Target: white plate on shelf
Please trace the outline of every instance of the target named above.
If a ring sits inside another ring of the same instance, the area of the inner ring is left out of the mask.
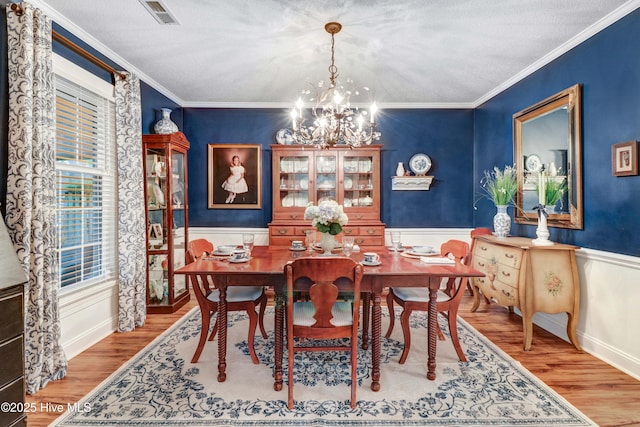
[[[281,202],[283,207],[293,207],[295,202],[294,198],[290,195],[288,195],[284,197]]]
[[[300,181],[300,188],[304,190],[307,190],[308,188],[308,178],[302,178]]]
[[[277,131],[276,136],[276,140],[278,144],[284,145],[288,145],[292,144],[293,140],[293,138],[290,130],[285,128]]]
[[[409,166],[411,170],[414,174],[418,176],[425,175],[430,169],[432,165],[431,159],[427,155],[422,153],[418,153],[413,156],[412,157],[409,162]]]
[[[304,193],[300,193],[295,195],[295,199],[294,206],[299,207],[306,207],[308,203],[308,197],[306,192]]]
[[[351,178],[349,177],[345,177],[344,180],[344,189],[349,190],[353,188],[353,182]]]

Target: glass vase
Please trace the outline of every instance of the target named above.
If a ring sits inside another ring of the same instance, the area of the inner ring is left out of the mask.
[[[507,237],[510,231],[511,219],[507,211],[508,205],[501,205],[496,207],[497,211],[493,219],[494,229],[494,234],[498,237]]]
[[[323,251],[323,255],[328,255],[332,254],[332,250],[336,247],[337,243],[334,235],[333,235],[329,233],[321,233],[321,237],[320,246]]]

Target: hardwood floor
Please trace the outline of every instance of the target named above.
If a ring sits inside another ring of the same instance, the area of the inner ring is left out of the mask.
[[[535,326],[532,349],[528,352],[522,351],[522,326],[520,317],[494,304],[488,306],[483,303],[475,314],[469,311],[473,299],[466,295],[460,309],[460,315],[483,334],[490,339],[594,421],[602,426],[640,426],[640,381],[612,367],[587,353],[580,353],[570,344]],[[143,348],[158,335],[196,305],[194,297],[176,313],[164,315],[149,315],[145,326],[131,333],[113,334],[69,361],[68,374],[64,379],[50,383],[36,394],[27,397],[27,402],[36,410],[28,414],[28,427],[47,426],[67,409],[67,404],[73,404],[89,392],[126,361]]]

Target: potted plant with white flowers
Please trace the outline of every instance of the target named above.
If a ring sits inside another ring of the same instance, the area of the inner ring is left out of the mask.
[[[348,223],[348,216],[344,213],[343,206],[332,200],[324,200],[314,207],[313,203],[309,203],[305,209],[304,218],[312,220],[311,224],[322,234],[320,245],[325,254],[331,254],[332,250],[337,244],[334,237],[342,231],[342,227]]]
[[[483,196],[492,201],[497,208],[497,212],[493,219],[494,223],[494,232],[497,237],[505,237],[509,234],[511,223],[511,219],[507,211],[508,206],[512,204],[518,188],[516,168],[507,165],[503,170],[495,166],[492,171],[484,171],[484,175],[481,181],[481,187],[483,191]]]

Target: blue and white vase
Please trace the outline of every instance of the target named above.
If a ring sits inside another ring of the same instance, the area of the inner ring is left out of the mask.
[[[507,211],[508,205],[499,205],[501,206],[496,206],[497,212],[493,219],[494,227],[494,234],[498,237],[507,237],[510,231],[511,219]]]
[[[170,115],[172,110],[168,108],[162,108],[162,117],[154,126],[154,131],[158,134],[171,134],[177,132],[178,128],[176,124],[171,120]]]

